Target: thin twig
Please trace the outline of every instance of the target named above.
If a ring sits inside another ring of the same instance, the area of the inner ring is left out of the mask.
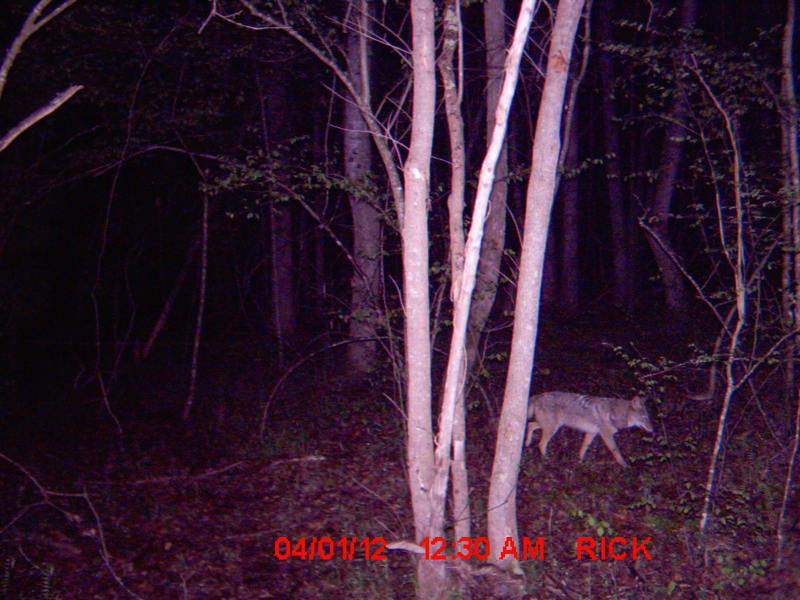
[[[329,350],[348,344],[379,340],[381,338],[359,338],[345,340],[331,344],[313,352],[303,357],[297,361],[283,373],[274,386],[263,406],[259,427],[258,434],[259,439],[263,439],[270,408],[277,393],[292,373],[309,360]]]
[[[100,547],[100,555],[105,565],[112,577],[124,591],[137,600],[143,600],[137,593],[130,589],[117,573],[111,562],[111,558],[108,549],[102,524],[100,517],[91,500],[88,492],[84,489],[83,497],[94,517],[96,528],[94,536]]]
[[[130,481],[115,481],[111,482],[105,481],[100,481],[92,482],[93,485],[120,486],[130,486],[137,487],[143,485],[160,484],[180,482],[192,483],[219,475],[244,465],[246,461],[238,461],[225,466],[194,475],[166,475]]]

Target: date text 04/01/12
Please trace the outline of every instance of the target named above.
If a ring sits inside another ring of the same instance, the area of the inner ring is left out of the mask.
[[[295,559],[306,560],[329,560],[333,559],[350,560],[358,559],[371,560],[386,560],[386,540],[381,537],[364,538],[348,537],[342,537],[336,540],[328,536],[314,537],[300,537],[293,542],[287,537],[283,536],[276,539],[274,546],[275,557],[281,560]]]

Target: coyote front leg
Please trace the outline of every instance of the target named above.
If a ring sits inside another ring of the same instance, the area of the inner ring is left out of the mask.
[[[602,430],[599,432],[608,449],[612,452],[617,463],[624,467],[628,466],[627,462],[623,458],[615,442],[614,436],[614,432],[606,430]]]

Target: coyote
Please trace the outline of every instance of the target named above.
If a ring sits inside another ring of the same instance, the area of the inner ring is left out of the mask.
[[[585,433],[579,456],[582,462],[590,444],[599,433],[618,463],[624,467],[628,466],[615,443],[614,435],[618,430],[630,427],[638,427],[652,433],[653,429],[643,400],[638,396],[630,400],[590,396],[575,393],[554,391],[537,395],[530,398],[528,410],[528,424],[525,445],[530,446],[534,431],[541,429],[542,433],[539,445],[542,456],[545,456],[549,441],[562,425],[579,430]]]

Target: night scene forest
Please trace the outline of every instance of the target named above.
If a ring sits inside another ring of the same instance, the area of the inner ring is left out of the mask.
[[[0,596],[0,600],[113,599],[157,600],[354,599],[800,599],[800,174],[797,0],[7,0],[0,4]]]

